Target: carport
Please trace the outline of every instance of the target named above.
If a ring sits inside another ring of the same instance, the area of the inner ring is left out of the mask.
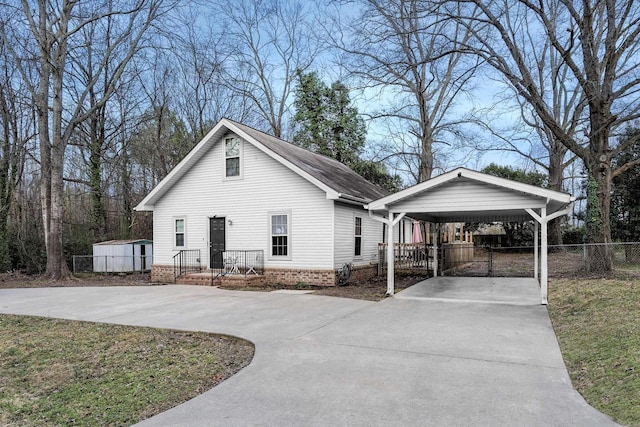
[[[539,280],[541,304],[547,304],[548,269],[547,264],[547,226],[549,221],[570,212],[575,198],[568,194],[538,187],[482,173],[464,168],[458,168],[424,182],[372,202],[367,207],[372,218],[387,224],[388,242],[393,242],[394,228],[405,216],[437,224],[464,222],[468,223],[519,222],[534,220],[535,225],[534,242],[534,277]],[[394,295],[394,247],[390,243],[387,247],[387,295]],[[434,270],[437,274],[438,247],[435,245]]]

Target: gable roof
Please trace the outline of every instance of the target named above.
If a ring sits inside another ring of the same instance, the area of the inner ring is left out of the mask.
[[[387,191],[365,179],[343,164],[331,158],[311,152],[295,145],[252,128],[225,118],[220,121],[187,155],[134,209],[138,211],[147,211],[152,210],[156,202],[197,162],[208,152],[211,147],[229,133],[235,134],[272,158],[318,187],[326,193],[328,199],[341,200],[352,203],[364,204],[388,195]]]
[[[408,188],[369,203],[366,208],[373,212],[384,213],[390,210],[394,212],[403,212],[415,219],[421,219],[432,222],[482,222],[505,221],[523,221],[532,219],[526,209],[539,209],[545,206],[547,215],[561,210],[575,200],[571,195],[483,173],[460,167]]]

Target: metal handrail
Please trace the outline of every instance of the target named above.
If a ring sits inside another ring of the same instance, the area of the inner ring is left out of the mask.
[[[264,250],[226,250],[224,251],[217,251],[212,254],[212,260],[219,256],[218,260],[222,266],[218,268],[211,268],[211,284],[218,277],[230,275],[241,275],[245,277],[252,275],[262,275],[264,271]]]
[[[200,250],[181,250],[173,256],[174,268],[174,284],[178,277],[190,272],[201,272],[201,265]]]

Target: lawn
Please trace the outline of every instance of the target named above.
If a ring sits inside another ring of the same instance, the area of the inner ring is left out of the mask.
[[[169,409],[206,391],[247,365],[253,356],[253,345],[243,340],[214,334],[187,332],[9,315],[0,315],[0,425],[33,425],[46,426],[79,425],[92,426],[129,425]]]
[[[574,386],[592,406],[626,426],[640,426],[640,282],[636,280],[602,279],[563,279],[553,280],[550,286],[549,311],[565,362]]]

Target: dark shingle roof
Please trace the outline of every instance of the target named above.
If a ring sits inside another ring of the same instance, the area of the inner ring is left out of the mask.
[[[345,165],[331,158],[311,152],[305,149],[242,124],[234,122],[232,123],[255,140],[288,162],[294,165],[342,195],[351,196],[368,201],[372,201],[388,195],[389,192],[372,183],[356,173]]]

